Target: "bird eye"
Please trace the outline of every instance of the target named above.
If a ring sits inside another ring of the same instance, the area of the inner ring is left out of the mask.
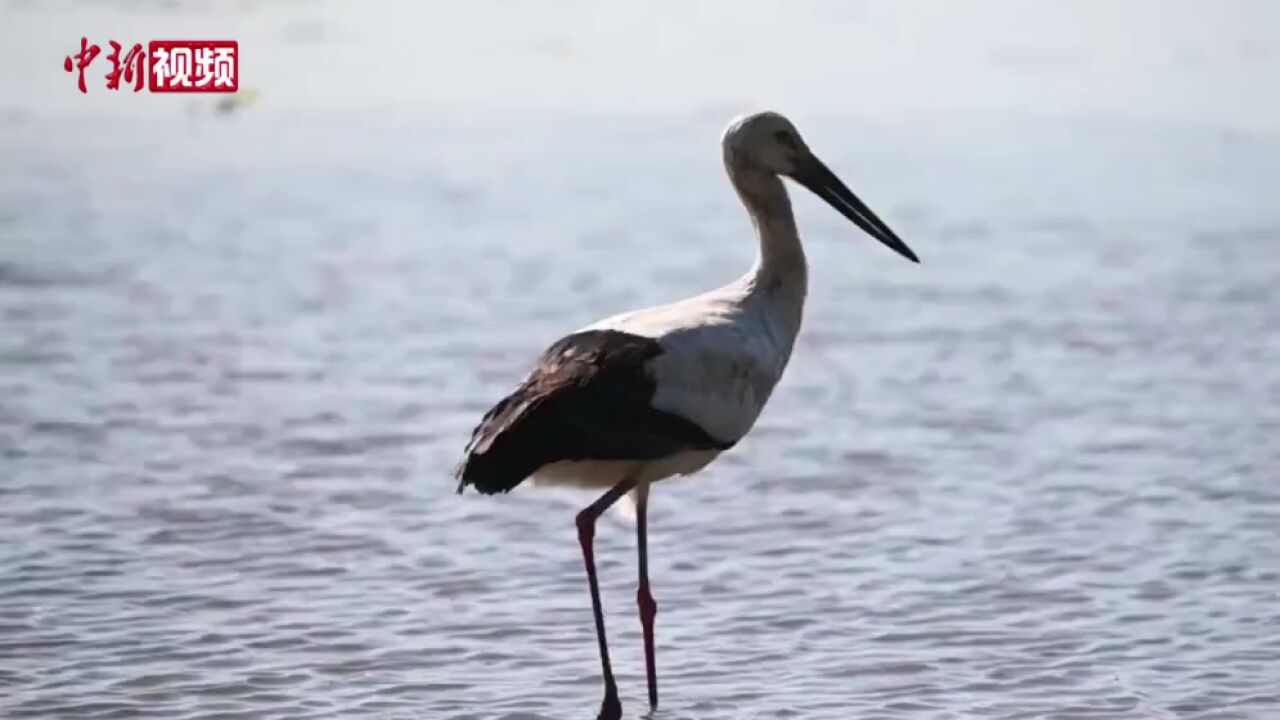
[[[786,131],[777,131],[775,134],[775,138],[784,145],[793,150],[797,149],[797,144],[794,138]]]

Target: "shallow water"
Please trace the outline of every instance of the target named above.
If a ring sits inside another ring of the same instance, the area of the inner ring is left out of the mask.
[[[599,699],[598,663],[572,518],[586,496],[530,491],[496,499],[454,495],[449,471],[477,417],[518,380],[535,354],[557,336],[602,315],[683,296],[729,279],[751,262],[749,227],[718,168],[715,142],[728,98],[679,112],[544,112],[516,123],[469,109],[402,117],[369,108],[342,116],[265,111],[219,119],[199,107],[111,124],[68,112],[13,111],[3,119],[0,216],[0,715],[7,717],[318,717],[591,718]],[[752,436],[699,476],[656,488],[650,524],[664,718],[1270,718],[1280,715],[1280,285],[1280,144],[1273,135],[1212,120],[1086,114],[869,118],[844,105],[796,115],[811,144],[925,259],[919,268],[895,258],[810,198],[795,198],[813,267],[806,327],[787,375]],[[645,706],[631,527],[612,519],[598,534],[598,552],[615,665],[629,718]]]

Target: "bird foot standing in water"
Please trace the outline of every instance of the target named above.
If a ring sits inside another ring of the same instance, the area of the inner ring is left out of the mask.
[[[622,711],[621,704],[617,695],[616,687],[609,687],[606,691],[597,720],[621,720],[622,716]]]

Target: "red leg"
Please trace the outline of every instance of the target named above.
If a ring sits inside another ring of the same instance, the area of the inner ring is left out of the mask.
[[[636,486],[635,480],[628,478],[612,488],[591,505],[578,514],[576,522],[588,578],[602,666],[602,674],[605,686],[605,694],[597,720],[621,720],[621,707],[608,653],[603,613],[594,559],[593,544],[596,520],[602,514],[624,494]]]
[[[639,585],[637,593],[637,601],[642,628],[645,656],[648,697],[651,711],[657,708],[658,701],[654,633],[654,623],[657,607],[650,590],[647,562],[647,516],[648,483],[640,486],[637,499],[637,538],[639,562]]]

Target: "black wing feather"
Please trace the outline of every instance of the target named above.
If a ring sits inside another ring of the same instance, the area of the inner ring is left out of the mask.
[[[537,366],[516,391],[491,408],[473,432],[465,458],[456,471],[459,492],[469,484],[484,495],[509,491],[543,466],[554,462],[581,460],[653,460],[691,449],[726,449],[733,444],[718,441],[689,419],[651,407],[655,384],[645,364],[663,352],[655,340],[618,331],[602,330],[571,334],[551,346],[540,358]]]

